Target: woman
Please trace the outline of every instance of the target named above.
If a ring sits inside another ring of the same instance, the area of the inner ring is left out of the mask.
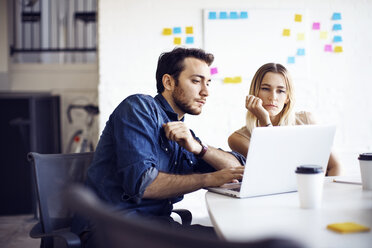
[[[261,127],[315,124],[317,123],[311,113],[307,112],[294,113],[294,106],[295,100],[294,95],[293,84],[289,74],[285,67],[280,64],[269,63],[260,67],[254,76],[251,84],[249,94],[246,98],[246,109],[247,107],[246,125],[229,136],[228,143],[231,149],[245,155],[247,154],[249,147],[252,129],[258,126]],[[340,164],[335,155],[331,153],[326,174],[328,176],[335,176],[340,174]]]

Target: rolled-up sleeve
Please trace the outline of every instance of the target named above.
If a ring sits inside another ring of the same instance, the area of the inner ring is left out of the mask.
[[[117,175],[121,181],[124,194],[123,198],[128,200],[130,199],[137,203],[141,201],[142,197],[147,186],[152,183],[157,176],[158,172],[156,164],[157,160],[156,137],[159,129],[156,120],[154,111],[150,103],[145,101],[137,96],[132,96],[122,103],[121,108],[117,108],[112,117],[114,129],[114,139],[116,151],[116,165]]]

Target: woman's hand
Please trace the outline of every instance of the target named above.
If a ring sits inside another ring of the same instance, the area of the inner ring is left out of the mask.
[[[252,95],[248,95],[246,98],[246,105],[245,105],[248,111],[249,111],[254,115],[255,115],[257,119],[258,119],[261,126],[265,126],[271,123],[270,117],[268,111],[263,107],[262,103],[263,103],[261,99]]]

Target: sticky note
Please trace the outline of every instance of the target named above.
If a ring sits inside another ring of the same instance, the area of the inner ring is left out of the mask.
[[[295,62],[295,57],[288,57],[287,62],[289,64],[294,64]]]
[[[341,46],[335,46],[334,49],[335,54],[336,53],[340,53],[343,52],[343,47]]]
[[[217,13],[215,12],[209,12],[208,17],[208,19],[217,19]]]
[[[180,45],[181,43],[181,38],[179,37],[175,37],[174,40],[174,44],[176,45]]]
[[[243,19],[248,19],[248,12],[247,11],[243,11],[241,12],[240,13],[240,18]]]
[[[324,48],[324,51],[327,52],[332,52],[332,45],[328,44],[326,44]]]
[[[298,14],[295,14],[295,22],[302,22],[302,15]]]
[[[315,30],[319,30],[320,28],[320,23],[318,22],[314,22],[312,26],[312,29]]]
[[[332,19],[333,20],[341,20],[341,13],[339,13],[335,12],[334,14],[333,12]]]
[[[285,36],[290,36],[290,29],[283,29],[283,31],[282,35]]]
[[[174,27],[173,30],[173,34],[180,34],[181,32],[181,27]]]
[[[334,24],[332,29],[333,31],[337,31],[342,30],[342,25],[340,24]]]
[[[239,76],[235,77],[231,78],[233,77],[228,77],[224,78],[223,82],[226,83],[240,83],[242,82],[242,78]]]
[[[214,67],[210,69],[211,76],[212,75],[219,73],[218,72],[218,71],[217,67]]]
[[[348,233],[363,232],[369,232],[370,230],[370,228],[353,222],[346,222],[344,223],[335,223],[327,225],[327,229],[344,234]]]
[[[342,42],[342,37],[340,36],[334,36],[333,41],[334,42]]]
[[[192,26],[188,26],[187,28],[186,26],[186,34],[193,34],[193,27]]]
[[[320,39],[327,39],[328,35],[328,32],[326,31],[321,31],[320,34]]]
[[[190,37],[186,37],[186,44],[194,44],[194,37],[188,36]]]
[[[305,49],[304,48],[300,48],[298,49],[297,50],[297,56],[304,56],[305,54]]]
[[[238,19],[238,13],[234,11],[232,12],[230,12],[230,19]]]
[[[300,40],[305,40],[305,34],[303,33],[298,33],[297,36],[297,40],[302,41]]]
[[[219,18],[222,19],[227,19],[228,17],[227,12],[220,12],[219,14]]]
[[[165,35],[171,35],[172,33],[172,29],[170,28],[164,28],[162,34]]]

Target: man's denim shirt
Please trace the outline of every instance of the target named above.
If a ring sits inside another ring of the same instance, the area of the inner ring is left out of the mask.
[[[182,200],[183,196],[166,199],[147,199],[143,198],[144,191],[153,181],[157,176],[159,171],[171,174],[179,174],[202,173],[216,171],[212,167],[192,153],[179,146],[176,142],[168,140],[165,135],[162,125],[167,122],[178,121],[178,116],[172,109],[163,96],[159,94],[154,98],[150,96],[137,94],[128,97],[117,107],[111,115],[101,136],[94,157],[92,164],[88,170],[87,179],[87,185],[93,189],[102,199],[129,214],[137,214],[156,216],[170,216],[174,203]],[[242,165],[246,159],[237,153],[231,153],[239,160]],[[198,139],[191,130],[193,136]]]

